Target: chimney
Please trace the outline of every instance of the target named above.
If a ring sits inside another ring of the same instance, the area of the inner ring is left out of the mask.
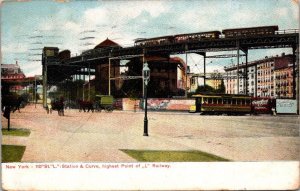
[[[282,54],[282,57],[286,56],[285,55],[284,51]]]
[[[18,65],[18,61],[16,59],[16,65]]]

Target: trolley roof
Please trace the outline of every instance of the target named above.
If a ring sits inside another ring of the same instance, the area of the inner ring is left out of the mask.
[[[251,97],[251,96],[236,94],[194,94],[196,95],[191,96],[196,98],[199,97],[204,97],[219,98],[238,98],[242,99],[242,98],[246,99],[250,99]]]

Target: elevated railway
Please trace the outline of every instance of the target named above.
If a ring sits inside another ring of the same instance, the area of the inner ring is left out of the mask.
[[[293,82],[299,81],[299,60],[298,56],[299,50],[299,33],[298,29],[293,31],[285,32],[277,32],[273,34],[237,36],[228,38],[224,37],[216,38],[200,38],[200,39],[159,44],[143,45],[145,46],[138,45],[123,48],[117,47],[111,47],[100,49],[92,49],[80,55],[63,60],[53,59],[49,59],[44,53],[42,61],[44,80],[44,85],[56,83],[63,80],[68,79],[73,75],[86,74],[92,75],[95,69],[97,65],[105,64],[109,63],[109,72],[112,64],[112,60],[119,60],[130,59],[138,57],[142,57],[145,62],[147,56],[158,55],[162,55],[167,56],[177,54],[184,54],[195,53],[203,56],[204,60],[203,62],[204,72],[201,76],[204,76],[204,82],[205,84],[206,68],[206,58],[210,58],[212,56],[206,56],[207,52],[232,51],[236,51],[236,54],[228,55],[233,57],[237,57],[237,70],[239,70],[239,61],[241,56],[245,56],[245,64],[247,69],[248,60],[248,51],[255,49],[291,48],[293,53]],[[297,98],[299,101],[299,87],[296,87],[296,83],[293,83],[294,94],[293,92],[295,100],[297,93]],[[110,93],[110,81],[116,79],[110,75],[108,71],[109,85],[109,95]],[[219,57],[221,58],[227,57],[225,54]],[[247,87],[245,91],[247,95]],[[245,75],[247,77],[247,70]],[[246,81],[246,88],[247,86],[247,79]]]
[[[134,57],[140,55],[150,55],[161,54],[168,55],[175,54],[196,53],[204,56],[204,58],[209,58],[206,55],[207,52],[212,52],[236,50],[239,52],[235,55],[240,58],[239,50],[243,51],[247,58],[248,50],[255,49],[285,48],[292,48],[294,56],[299,44],[299,33],[290,33],[288,34],[281,34],[257,36],[234,38],[204,39],[196,41],[148,46],[137,46],[122,48],[116,48],[97,50],[92,50],[89,54],[76,56],[62,61],[56,60],[49,60],[43,59],[43,63],[48,65],[48,82],[52,83],[63,80],[67,75],[83,73],[77,69],[83,68],[87,68],[90,63],[90,68],[95,68],[95,64],[107,63],[109,58],[120,59],[120,60]],[[56,70],[58,69],[66,75],[57,75]]]

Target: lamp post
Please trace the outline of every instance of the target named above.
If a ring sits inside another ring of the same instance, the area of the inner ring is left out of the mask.
[[[145,86],[144,87],[144,105],[145,109],[144,124],[144,132],[143,136],[148,136],[148,127],[147,110],[147,87],[148,83],[150,80],[150,70],[147,63],[144,63],[143,70],[143,81]]]

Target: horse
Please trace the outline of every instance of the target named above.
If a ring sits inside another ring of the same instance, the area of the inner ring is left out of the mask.
[[[62,98],[60,98],[60,100],[55,101],[51,103],[52,110],[56,110],[58,111],[58,115],[60,116],[64,116],[64,99]]]
[[[83,109],[84,112],[86,112],[86,109],[88,113],[91,109],[92,112],[94,112],[94,103],[92,101],[88,101],[78,100],[79,107],[79,111],[80,113]]]
[[[25,104],[25,101],[23,97],[22,96],[14,95],[5,95],[3,96],[2,97],[2,111],[4,111],[4,108],[9,106],[13,112],[14,113],[17,109],[20,113],[20,108],[23,103]]]

